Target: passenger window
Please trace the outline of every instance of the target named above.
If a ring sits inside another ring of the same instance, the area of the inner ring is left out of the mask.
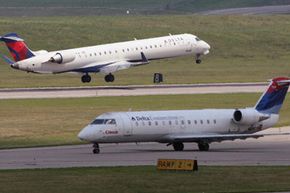
[[[158,122],[156,121],[155,120],[155,125],[158,126]]]
[[[182,119],[181,124],[184,125],[185,123],[184,119],[183,121]]]
[[[189,123],[187,124],[191,124],[191,121],[190,120],[186,121]]]
[[[197,120],[195,120],[194,123],[197,124]]]
[[[151,121],[150,122],[149,120],[148,125],[151,126]]]
[[[216,120],[214,120],[214,124],[216,124]]]
[[[207,123],[210,124],[210,120],[207,120]]]
[[[200,123],[203,124],[203,120],[200,120]]]
[[[169,121],[169,125],[172,125],[172,123],[173,122]]]

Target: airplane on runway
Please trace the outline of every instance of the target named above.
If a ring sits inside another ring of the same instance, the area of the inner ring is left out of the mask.
[[[255,133],[271,127],[277,123],[279,116],[279,112],[287,93],[290,82],[290,78],[281,77],[273,78],[264,94],[260,98],[255,106],[250,108],[234,109],[213,109],[191,110],[150,111],[124,112],[117,112],[105,113],[97,117],[78,134],[79,139],[94,143],[93,153],[100,153],[99,143],[145,142],[153,142],[166,143],[173,146],[175,151],[183,151],[185,142],[196,142],[200,151],[208,151],[210,142],[220,142],[225,140],[229,140],[253,138],[257,138],[269,135],[279,135],[277,134],[261,134]]]
[[[65,50],[53,51],[49,52],[45,50],[31,51],[20,37],[15,33],[10,33],[1,37],[0,38],[1,41],[5,42],[10,52],[14,59],[13,61],[3,54],[2,57],[12,68],[35,73],[53,73],[53,74],[69,72],[74,72],[82,74],[82,82],[87,83],[91,81],[91,77],[88,73],[97,73],[99,72],[105,74],[105,82],[112,82],[115,80],[113,73],[117,71],[127,69],[131,67],[148,64],[151,60],[155,60],[195,54],[196,63],[201,63],[201,56],[209,53],[210,46],[204,41],[200,39],[195,35],[187,34],[172,35],[161,37],[123,42],[86,47]]]

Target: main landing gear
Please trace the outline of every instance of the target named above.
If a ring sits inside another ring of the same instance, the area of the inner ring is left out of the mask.
[[[98,143],[94,143],[93,148],[93,153],[95,154],[99,154],[100,152],[99,144]]]
[[[91,76],[87,73],[85,74],[81,77],[81,81],[84,83],[88,83],[91,82]],[[105,79],[106,82],[113,82],[115,80],[114,75],[110,73],[111,74],[106,75],[104,79]]]
[[[184,147],[184,144],[181,142],[176,142],[172,144],[175,151],[183,151]]]
[[[110,74],[106,75],[104,79],[105,79],[106,82],[113,82],[115,78],[114,79],[114,74],[113,76],[110,72]]]
[[[81,77],[81,81],[84,83],[89,83],[91,80],[91,76],[88,74],[86,74]]]
[[[203,142],[198,142],[198,145],[199,151],[208,151],[209,149],[209,143]]]
[[[209,149],[209,143],[201,141],[197,143],[199,144],[198,145],[199,151],[208,151]],[[172,144],[175,151],[183,151],[184,149],[184,144],[181,142],[176,142],[172,143]],[[169,144],[167,145],[172,145],[170,144]]]

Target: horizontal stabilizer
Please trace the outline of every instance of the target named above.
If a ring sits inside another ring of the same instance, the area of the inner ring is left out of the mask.
[[[0,53],[1,58],[8,64],[10,65],[14,64],[14,60],[13,62],[11,59],[4,55]]]

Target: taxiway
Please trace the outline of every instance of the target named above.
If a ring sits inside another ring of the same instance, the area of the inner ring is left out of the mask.
[[[181,94],[199,94],[222,93],[248,93],[263,92],[268,84],[269,83],[212,83],[210,84],[192,84],[170,85],[150,85],[128,86],[106,86],[84,87],[70,87],[48,88],[27,88],[5,89],[0,89],[0,99],[17,99],[50,98],[63,98],[86,97],[92,97],[115,96],[127,96],[150,95],[158,95]]]
[[[29,148],[24,148],[5,150],[0,150],[0,169],[12,169],[35,168],[54,168],[77,167],[121,166],[150,165],[155,165],[159,158],[186,159],[197,159],[199,164],[204,165],[235,165],[239,166],[244,165],[250,166],[261,165],[290,165],[290,135],[285,135],[281,136],[275,136],[253,139],[231,141],[227,141],[220,143],[212,143],[209,152],[201,152],[197,150],[197,145],[193,143],[189,143],[185,144],[185,151],[181,152],[177,152],[173,151],[171,146],[167,147],[166,144],[151,143],[133,144],[101,144],[101,154],[93,154],[91,145],[57,146],[55,147]],[[263,131],[267,133],[275,132],[290,132],[290,127],[285,127],[278,129],[276,128]]]

